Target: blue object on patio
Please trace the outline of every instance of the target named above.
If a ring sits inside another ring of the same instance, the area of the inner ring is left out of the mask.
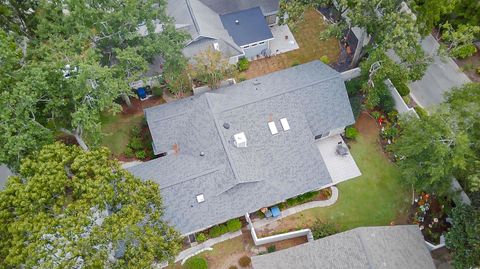
[[[147,97],[147,96],[145,88],[142,87],[137,89],[137,94],[139,97],[139,98],[143,99]]]
[[[280,216],[280,210],[278,206],[273,206],[275,207],[271,207],[272,216],[275,217]]]

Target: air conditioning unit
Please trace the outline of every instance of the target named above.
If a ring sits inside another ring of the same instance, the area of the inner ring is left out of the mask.
[[[244,132],[240,132],[242,133],[235,134],[234,137],[234,145],[238,148],[242,148],[247,147],[247,140]]]

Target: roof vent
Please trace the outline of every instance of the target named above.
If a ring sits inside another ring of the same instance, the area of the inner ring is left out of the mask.
[[[235,24],[238,25],[239,25],[239,20],[235,20]]]
[[[257,80],[259,79],[255,79],[253,83],[255,85],[260,85],[261,83],[261,82]]]
[[[200,152],[200,156],[205,156],[205,152],[201,151],[203,152]]]
[[[268,121],[268,126],[272,135],[278,134],[278,130],[274,121],[270,121],[269,123]]]
[[[220,51],[219,47],[219,43],[218,42],[214,42],[213,45],[214,49],[218,51]]]
[[[202,194],[200,194],[196,196],[196,199],[198,203],[201,203],[205,201],[204,195]]]
[[[281,118],[283,119],[280,119],[281,124],[284,131],[288,131],[290,128],[288,121],[286,118]]]
[[[243,147],[247,147],[247,140],[244,132],[240,132],[242,133],[235,134],[234,137],[234,142],[235,146],[239,148]]]
[[[223,124],[223,126],[225,129],[229,129],[230,128],[230,124],[226,122]]]

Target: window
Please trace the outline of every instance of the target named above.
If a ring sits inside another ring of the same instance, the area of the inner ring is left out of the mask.
[[[266,42],[263,41],[258,43],[260,44],[261,45],[262,45]]]
[[[242,48],[246,49],[250,47],[251,46],[247,45]]]
[[[253,43],[255,44],[251,44],[251,47],[254,47],[258,45],[257,43]]]

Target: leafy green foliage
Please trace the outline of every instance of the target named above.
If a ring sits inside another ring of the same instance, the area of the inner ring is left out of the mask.
[[[222,224],[214,226],[209,230],[209,237],[212,238],[218,237],[228,232],[228,228],[227,227],[225,224]]]
[[[317,219],[311,228],[312,233],[315,240],[329,236],[334,234],[338,232],[336,228],[333,224],[329,223],[324,223]]]
[[[360,91],[365,83],[365,80],[361,77],[359,77],[345,82],[346,87],[349,98],[350,97],[357,95]]]
[[[229,232],[234,232],[240,230],[242,226],[241,221],[238,219],[234,219],[230,220],[226,223],[228,231]]]
[[[459,0],[456,4],[454,9],[452,13],[450,14],[449,19],[454,25],[466,24],[475,25],[480,25],[480,12],[478,12],[480,8],[480,3],[476,0]]]
[[[237,63],[237,68],[239,72],[240,70],[240,72],[248,70],[249,66],[249,62],[247,58],[241,58]]]
[[[205,258],[196,256],[191,258],[190,258],[185,262],[184,267],[186,269],[208,269],[208,264]]]
[[[402,97],[407,96],[410,94],[410,90],[406,83],[401,81],[395,80],[391,80],[392,83],[395,87],[399,93]]]
[[[446,233],[446,246],[452,251],[455,268],[474,268],[480,266],[480,211],[471,206],[460,204],[452,210],[453,227]]]
[[[434,27],[438,26],[438,24],[441,20],[443,16],[452,12],[459,0],[413,0],[410,6],[416,14],[417,18],[416,22],[422,35],[425,36],[431,32]]]
[[[235,72],[235,66],[230,64],[228,60],[224,59],[220,51],[217,51],[211,48],[210,48],[198,54],[194,58],[194,63],[192,67],[191,74],[194,78],[206,84],[211,88],[214,89],[219,87],[222,80],[234,76]]]
[[[414,107],[414,108],[418,116],[422,119],[426,119],[428,116],[428,112],[426,110],[419,106],[418,106]]]
[[[207,236],[203,233],[200,233],[196,235],[196,239],[198,243],[201,243],[207,240]]]
[[[117,161],[109,159],[111,153],[105,148],[89,151],[83,151],[75,146],[66,146],[60,143],[54,143],[46,146],[22,162],[18,176],[10,177],[4,190],[0,191],[0,235],[3,240],[0,243],[0,258],[5,267],[27,267],[70,268],[81,264],[85,267],[130,267],[141,268],[150,267],[153,262],[172,261],[180,249],[180,235],[162,220],[163,208],[158,185],[150,181],[142,181],[121,168]],[[125,250],[119,258],[109,259],[108,256],[121,249]]]
[[[318,195],[319,192],[317,191],[311,191],[295,197],[289,199],[288,198],[286,202],[289,207],[307,202],[313,200],[314,197]]]
[[[356,139],[359,133],[357,129],[354,127],[352,126],[350,126],[346,128],[345,133],[346,138],[354,140]]]
[[[462,45],[455,48],[451,50],[451,56],[455,58],[463,59],[469,57],[473,55],[477,52],[477,49],[475,45],[473,44],[465,44],[467,45]]]
[[[457,58],[464,58],[475,54],[477,50],[473,42],[476,38],[474,37],[480,33],[480,26],[464,24],[458,25],[456,28],[448,22],[442,25],[442,39],[448,46],[442,45],[439,50],[439,55],[448,55]]]
[[[239,265],[242,267],[246,267],[250,265],[251,263],[251,258],[247,256],[242,256],[239,260]]]
[[[323,62],[323,63],[328,65],[330,62],[330,58],[329,60],[328,56],[324,55],[320,57],[320,61]]]
[[[267,247],[267,251],[268,253],[272,253],[276,251],[276,246],[275,245],[271,245]]]
[[[355,95],[357,96],[350,97],[349,99],[352,109],[353,114],[355,119],[358,119],[363,108],[362,101],[361,103],[362,97],[359,95]]]

